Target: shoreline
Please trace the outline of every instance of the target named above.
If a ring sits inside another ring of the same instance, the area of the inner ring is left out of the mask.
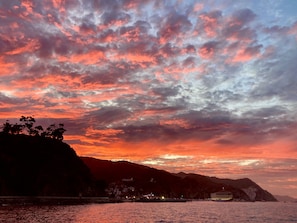
[[[79,196],[75,197],[53,196],[0,196],[0,207],[11,206],[16,205],[20,206],[39,205],[73,205],[96,204],[119,203],[129,202],[146,203],[154,202],[158,203],[169,202],[185,202],[198,201],[202,201],[215,202],[210,200],[188,199],[184,199],[168,198],[163,200],[161,199],[152,199],[148,200],[142,199],[131,200],[125,199],[118,199],[106,197],[87,197]],[[233,200],[231,202],[251,202],[253,201]],[[268,202],[266,201],[258,201],[261,202]]]
[[[0,196],[0,206],[23,205],[71,205],[94,204],[114,203],[131,202],[145,202],[143,203],[152,202],[182,202],[193,201],[189,199],[177,199],[171,198],[163,199],[152,199],[148,200],[142,199],[130,200],[122,199],[118,199],[106,197],[87,197],[79,196],[75,197],[53,196]]]
[[[106,197],[79,197],[81,196],[75,197],[52,196],[0,196],[0,205],[2,206],[17,205],[69,205],[99,203],[115,203],[120,202],[120,201]]]

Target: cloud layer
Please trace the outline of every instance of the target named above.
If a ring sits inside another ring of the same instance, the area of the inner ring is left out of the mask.
[[[96,0],[74,1],[50,0],[40,1],[36,0],[20,1],[12,0],[0,3],[0,118],[14,120],[22,115],[32,115],[42,123],[63,122],[67,131],[65,139],[81,155],[109,159],[124,159],[157,166],[172,171],[185,171],[227,177],[249,177],[253,174],[258,183],[274,192],[280,192],[285,189],[293,191],[297,186],[296,107],[297,71],[297,15],[283,7],[285,3],[297,8],[296,4],[289,1],[267,3],[265,11],[261,3],[248,3],[244,1],[168,1]],[[273,179],[275,173],[281,181]]]

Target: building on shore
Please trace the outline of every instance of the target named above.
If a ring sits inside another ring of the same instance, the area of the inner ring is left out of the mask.
[[[210,195],[212,201],[229,201],[233,200],[233,194],[229,191],[225,191],[224,188],[224,186],[222,190],[217,192],[211,193],[211,197]]]

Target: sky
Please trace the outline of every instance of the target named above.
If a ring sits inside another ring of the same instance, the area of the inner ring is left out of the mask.
[[[34,117],[43,127],[55,123],[63,123],[66,130],[64,139],[79,155],[111,160],[124,160],[174,172],[182,172],[235,179],[248,177],[273,194],[297,196],[297,12],[297,0],[140,0],[12,0],[0,2],[0,120],[3,124],[7,119],[14,124],[22,115]]]

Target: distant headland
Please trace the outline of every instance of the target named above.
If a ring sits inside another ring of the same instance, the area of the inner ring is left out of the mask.
[[[74,203],[130,201],[137,201],[145,199],[161,199],[169,201],[180,201],[176,199],[185,199],[210,200],[210,194],[219,191],[223,188],[232,193],[234,201],[277,201],[272,195],[248,178],[235,180],[227,179],[222,179],[195,174],[180,173],[176,174],[124,161],[115,162],[87,157],[78,157],[74,150],[67,144],[63,142],[64,125],[60,123],[57,127],[54,123],[45,129],[41,126],[34,126],[35,118],[22,116],[19,123],[11,124],[7,120],[0,130],[0,202],[4,203],[10,200],[19,200],[35,202]]]

